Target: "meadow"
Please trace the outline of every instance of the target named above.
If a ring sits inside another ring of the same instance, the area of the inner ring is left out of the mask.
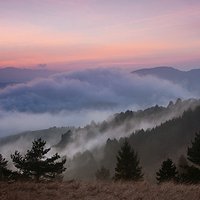
[[[10,183],[0,182],[0,199],[3,200],[80,200],[144,200],[196,200],[200,199],[200,185],[185,185],[179,184],[177,185],[173,183],[167,183],[159,185],[155,184],[150,184],[146,182],[140,182],[136,183],[130,182],[99,182],[71,181],[67,181],[63,182],[50,182],[46,183],[26,182],[18,182]]]

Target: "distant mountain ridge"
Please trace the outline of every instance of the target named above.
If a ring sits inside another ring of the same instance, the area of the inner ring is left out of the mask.
[[[200,91],[200,69],[194,69],[187,71],[183,71],[176,69],[172,67],[168,67],[162,66],[164,67],[147,68],[134,71],[131,72],[134,74],[136,74],[140,76],[152,76],[162,79],[170,81],[174,83],[183,85],[183,86],[192,91],[195,91],[199,93],[197,94],[200,94],[199,89]]]
[[[163,78],[168,76],[169,75],[174,75],[172,74],[173,72],[175,76],[176,75],[184,76],[187,77],[189,75],[200,74],[200,68],[198,69],[193,69],[185,71],[177,69],[173,67],[163,66],[160,67],[148,68],[139,69],[139,70],[132,71],[132,73],[135,73],[139,75],[150,75],[150,74],[152,75],[163,76]]]
[[[56,71],[52,71],[47,69],[33,69],[19,68],[11,67],[8,67],[4,68],[0,68],[0,88],[2,88],[8,85],[11,85],[19,83],[24,83],[32,80],[36,78],[45,78],[50,76],[51,75],[56,73]]]

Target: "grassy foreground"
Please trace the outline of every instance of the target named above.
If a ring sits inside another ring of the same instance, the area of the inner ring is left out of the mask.
[[[59,183],[54,182],[48,183],[23,183],[19,182],[15,183],[0,183],[0,200],[73,200],[77,199],[86,200],[141,200],[184,200],[196,200],[200,199],[200,185],[176,185],[172,183],[168,183],[161,185],[151,185],[147,183],[143,182],[139,183],[135,183],[127,182],[129,183],[89,182],[83,182],[72,181]]]

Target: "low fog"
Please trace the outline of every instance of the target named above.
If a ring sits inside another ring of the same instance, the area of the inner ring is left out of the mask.
[[[115,157],[119,147],[118,141],[125,137],[129,137],[132,133],[142,129],[145,130],[158,126],[170,119],[182,116],[183,112],[189,109],[195,110],[200,104],[200,100],[191,99],[183,101],[179,99],[174,102],[170,102],[167,107],[156,106],[143,110],[138,111],[136,112],[128,111],[116,114],[101,123],[96,123],[93,121],[89,124],[81,128],[71,127],[62,127],[58,128],[54,127],[48,129],[37,131],[29,131],[22,134],[10,137],[4,138],[0,140],[0,152],[10,161],[9,166],[12,170],[14,168],[10,159],[10,155],[16,150],[25,153],[25,151],[31,147],[31,142],[35,139],[41,137],[47,142],[47,146],[52,148],[50,152],[47,156],[50,156],[57,152],[61,155],[67,157],[67,171],[65,175],[66,180],[75,178],[82,179],[93,179],[96,171],[102,164],[102,163],[106,165],[112,173],[115,165]],[[111,148],[108,155],[112,155],[111,158],[107,157],[106,149],[107,147]],[[143,147],[142,152],[149,151]],[[142,157],[143,161],[150,159],[148,158]],[[144,166],[146,167],[150,169],[153,166]],[[109,138],[112,143],[108,144]]]
[[[83,126],[89,123],[93,120],[96,122],[100,122],[106,119],[112,114],[129,109],[134,110],[143,109],[155,104],[166,105],[171,100],[179,98],[185,99],[198,96],[194,93],[189,91],[180,84],[175,84],[171,82],[152,77],[142,77],[123,70],[107,69],[91,69],[81,71],[62,73],[50,76],[51,77],[37,79],[26,83],[10,86],[0,90],[0,136],[4,136],[17,133],[28,130],[35,130],[47,128],[55,126]]]

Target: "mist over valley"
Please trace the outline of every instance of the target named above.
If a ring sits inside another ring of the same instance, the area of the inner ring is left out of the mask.
[[[63,156],[67,156],[67,171],[65,174],[65,179],[95,179],[95,173],[97,169],[103,165],[113,174],[116,161],[116,155],[126,137],[137,151],[140,157],[146,176],[147,180],[154,181],[155,170],[165,157],[171,156],[177,161],[180,156],[185,153],[185,149],[188,142],[194,137],[194,131],[198,131],[199,124],[194,125],[194,130],[186,133],[187,137],[182,139],[182,143],[176,146],[172,155],[171,150],[173,145],[164,149],[160,150],[167,136],[170,143],[173,141],[173,137],[180,136],[184,123],[177,125],[176,132],[170,131],[171,125],[169,127],[170,120],[174,121],[180,119],[184,121],[187,116],[187,112],[198,113],[200,102],[198,99],[199,93],[193,87],[189,87],[181,81],[176,83],[166,78],[149,73],[141,74],[142,70],[131,73],[126,71],[113,69],[92,69],[73,72],[63,72],[43,78],[39,77],[26,83],[22,83],[5,87],[0,92],[0,103],[1,107],[0,124],[1,135],[0,144],[0,152],[10,160],[10,155],[16,150],[24,152],[28,149],[34,139],[42,137],[47,142],[48,146],[52,148],[51,154],[58,152]],[[152,135],[157,129],[161,129],[152,141],[147,142]],[[147,153],[153,151],[155,155],[150,158]],[[158,71],[166,69],[164,68],[158,68]],[[165,123],[168,128],[163,128]],[[162,152],[160,156],[157,152]],[[9,168],[14,168],[11,164]],[[166,132],[167,135],[161,135]]]

